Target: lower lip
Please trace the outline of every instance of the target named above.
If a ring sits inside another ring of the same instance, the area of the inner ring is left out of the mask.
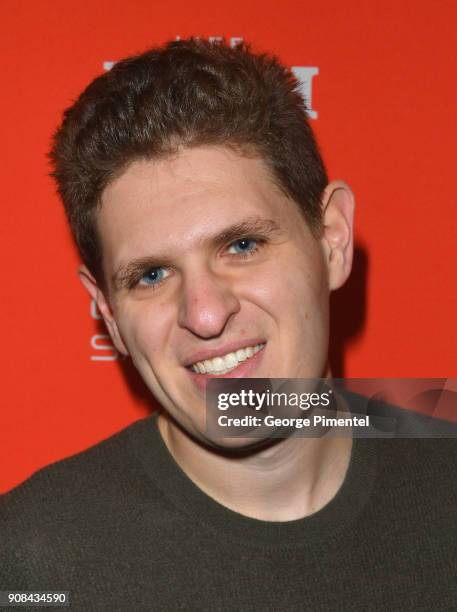
[[[241,363],[228,373],[224,374],[203,374],[197,373],[190,369],[187,370],[191,378],[197,387],[203,392],[206,388],[207,380],[214,378],[242,378],[251,376],[253,372],[260,364],[263,357],[265,346],[253,356]]]

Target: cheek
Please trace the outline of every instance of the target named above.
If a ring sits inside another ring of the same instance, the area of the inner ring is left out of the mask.
[[[319,253],[304,253],[296,250],[287,257],[269,263],[269,265],[258,269],[257,274],[248,279],[244,287],[246,294],[250,296],[250,301],[254,301],[257,305],[272,313],[285,315],[286,313],[294,319],[317,317],[321,314],[325,316],[328,306],[329,291],[326,270]]]
[[[159,303],[152,304],[145,300],[140,302],[131,304],[119,310],[116,318],[121,335],[134,360],[146,356],[152,361],[163,357],[167,347],[170,343],[168,341],[172,324],[172,316],[170,307]]]

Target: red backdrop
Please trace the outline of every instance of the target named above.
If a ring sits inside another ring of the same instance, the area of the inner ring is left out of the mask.
[[[76,275],[78,262],[53,185],[47,174],[46,151],[62,112],[92,78],[103,71],[103,64],[181,35],[240,37],[253,43],[256,49],[274,51],[289,66],[318,68],[312,80],[312,106],[318,117],[313,121],[332,178],[345,178],[357,194],[357,253],[354,277],[333,302],[334,333],[331,350],[334,371],[337,375],[384,377],[457,376],[455,319],[457,310],[456,263],[457,216],[454,189],[456,129],[455,26],[457,15],[456,0],[355,0],[291,1],[282,2],[233,0],[229,3],[139,0],[102,2],[84,0],[3,2],[0,6],[2,94],[0,98],[3,159],[1,167],[2,219],[0,224],[2,339],[1,364],[0,492],[10,489],[43,465],[86,448],[148,413],[151,402],[127,364],[112,359],[113,351],[105,346],[104,332]]]

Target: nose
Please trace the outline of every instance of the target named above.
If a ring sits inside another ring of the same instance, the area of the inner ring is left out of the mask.
[[[222,279],[208,269],[183,280],[178,315],[178,323],[180,327],[187,329],[197,336],[207,339],[221,335],[230,319],[240,310],[240,303],[228,279]]]

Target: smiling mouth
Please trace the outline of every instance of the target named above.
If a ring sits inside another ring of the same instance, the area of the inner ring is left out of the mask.
[[[237,366],[251,358],[264,348],[265,343],[249,346],[248,346],[215,358],[194,363],[189,368],[194,372],[198,374],[215,375],[224,375],[235,369]]]

